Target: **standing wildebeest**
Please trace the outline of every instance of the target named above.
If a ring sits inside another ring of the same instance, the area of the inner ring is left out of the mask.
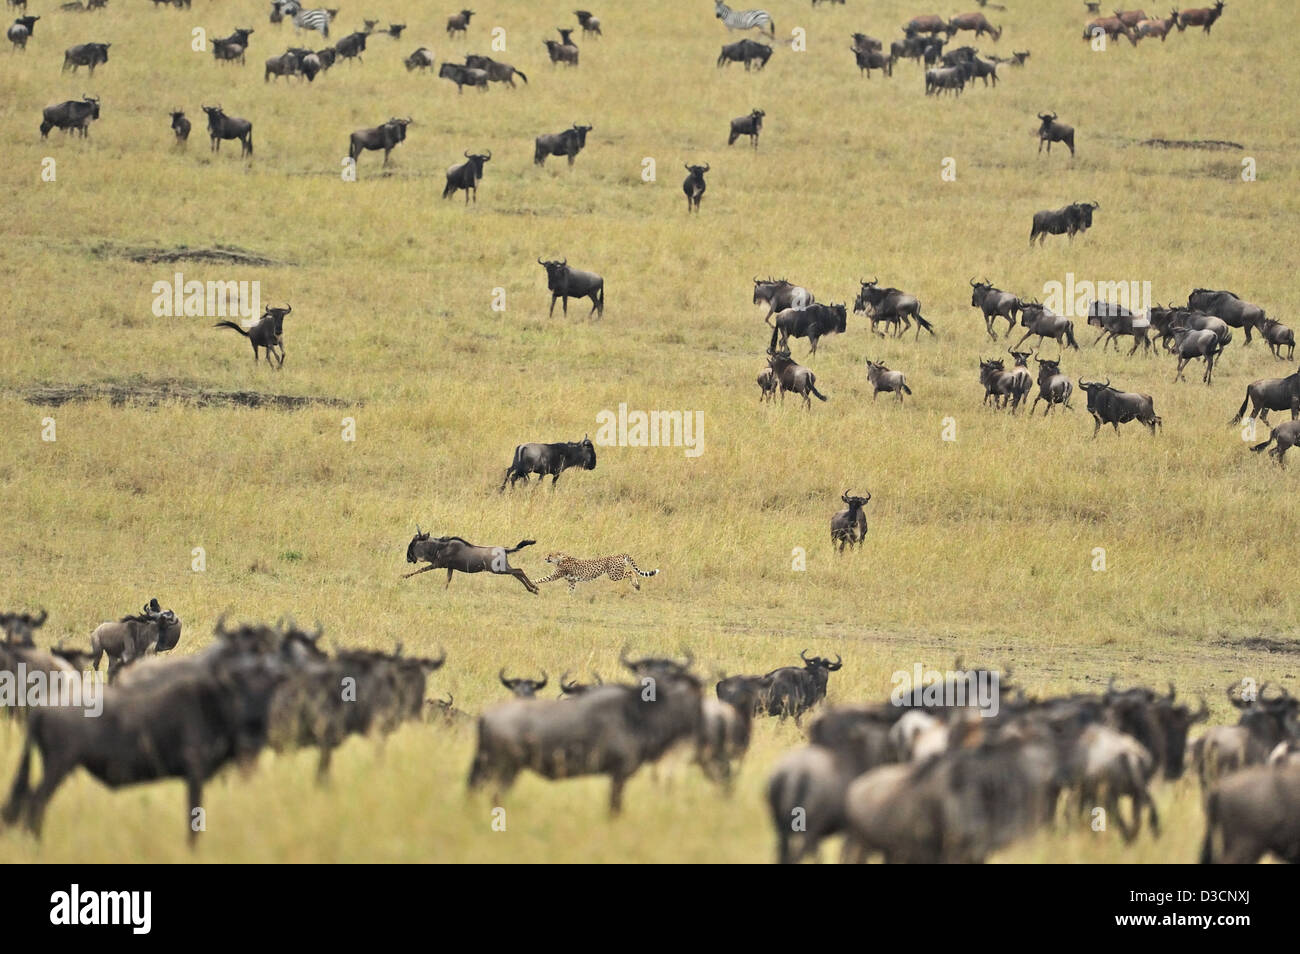
[[[1244,400],[1235,417],[1230,422],[1231,426],[1240,423],[1248,405],[1253,402],[1251,416],[1267,424],[1267,416],[1270,410],[1283,411],[1290,409],[1292,421],[1300,417],[1300,370],[1284,378],[1260,379],[1248,385]]]
[[[589,35],[603,36],[600,20],[590,12],[585,10],[574,11],[585,36]]]
[[[576,155],[585,147],[586,135],[594,127],[581,125],[575,123],[568,129],[556,134],[544,134],[535,138],[534,164],[543,167],[546,156],[567,156],[569,166],[573,166]]]
[[[70,67],[74,75],[78,67],[84,66],[88,67],[90,75],[94,73],[96,65],[108,62],[108,50],[111,44],[107,43],[87,43],[74,46],[65,51],[65,59],[61,70],[66,72]]]
[[[1243,328],[1245,333],[1245,343],[1250,344],[1252,337],[1252,330],[1264,321],[1266,316],[1262,307],[1242,300],[1231,291],[1198,288],[1188,295],[1188,307],[1194,310],[1219,317],[1232,327]]]
[[[459,13],[450,17],[447,22],[446,27],[446,31],[449,37],[453,37],[457,33],[467,34],[467,28],[470,20],[476,11],[466,9],[462,9]]]
[[[404,60],[403,62],[408,72],[418,68],[423,71],[433,67],[434,63],[434,52],[426,47],[420,47]]]
[[[1285,466],[1284,456],[1288,449],[1300,442],[1300,421],[1293,420],[1285,422],[1271,430],[1269,438],[1261,443],[1251,447],[1252,451],[1258,453],[1268,448],[1270,444],[1276,442],[1276,446],[1269,451],[1269,455],[1276,457],[1279,465]]]
[[[842,304],[821,304],[817,303],[801,308],[786,309],[775,316],[772,338],[769,348],[775,350],[778,346],[778,335],[780,350],[788,350],[788,337],[808,338],[811,345],[810,354],[815,355],[820,336],[846,332],[846,306]]]
[[[1008,336],[1016,326],[1017,314],[1021,307],[1020,298],[1010,293],[997,289],[986,279],[982,282],[976,282],[973,278],[969,280],[972,289],[971,306],[981,308],[986,325],[987,332],[994,341],[998,338],[993,326],[996,319],[1000,317],[1008,321],[1009,327],[1007,332]]]
[[[491,150],[484,154],[471,154],[465,151],[467,161],[450,167],[446,174],[446,184],[442,195],[444,199],[451,197],[457,190],[466,190],[466,204],[469,204],[471,191],[476,204],[477,198],[477,187],[483,176],[483,167],[485,162],[491,159]]]
[[[776,280],[770,278],[764,281],[754,277],[753,304],[763,303],[769,307],[764,321],[771,325],[771,317],[774,313],[791,308],[804,308],[815,302],[813,294],[808,289],[793,284],[784,279]]]
[[[356,31],[340,40],[334,47],[338,55],[344,59],[356,58],[360,62],[364,62],[361,56],[366,47],[366,42],[369,31]]]
[[[1296,715],[1300,702],[1283,688],[1278,694],[1267,695],[1267,682],[1253,699],[1243,698],[1240,685],[1228,687],[1227,694],[1230,702],[1241,714],[1237,724],[1213,726],[1195,740],[1189,748],[1189,754],[1196,768],[1203,790],[1208,788],[1221,777],[1252,765],[1264,764],[1279,742],[1300,738],[1296,723]]]
[[[100,117],[100,105],[98,97],[87,95],[80,100],[71,100],[44,109],[40,130],[42,139],[46,138],[50,129],[56,127],[65,130],[79,130],[83,138],[87,136],[90,122]]]
[[[756,381],[760,389],[760,403],[766,400],[773,400],[779,383],[774,371],[770,368],[765,368],[757,377]]]
[[[547,48],[549,57],[553,65],[562,62],[572,67],[578,65],[579,57],[578,48],[572,44],[566,44],[546,38],[543,42]]]
[[[873,390],[873,402],[880,392],[896,393],[898,402],[902,405],[904,393],[911,395],[912,391],[905,382],[905,375],[901,372],[889,370],[883,362],[876,362],[866,359],[867,375]]]
[[[1110,386],[1109,379],[1105,382],[1084,382],[1081,378],[1078,382],[1079,387],[1087,393],[1087,407],[1095,422],[1094,440],[1102,424],[1111,423],[1118,435],[1119,424],[1137,420],[1146,425],[1154,437],[1158,425],[1162,427],[1162,420],[1154,412],[1153,399],[1150,395],[1121,391]]]
[[[251,122],[245,119],[227,116],[221,105],[213,107],[201,106],[208,118],[208,126],[212,151],[219,152],[220,141],[238,139],[241,143],[241,157],[253,155],[253,146]]]
[[[141,614],[125,616],[116,621],[102,623],[91,633],[91,666],[97,671],[102,657],[107,654],[109,678],[113,678],[120,668],[149,653],[170,651],[178,644],[182,627],[181,622],[172,610],[161,610],[157,600],[153,599],[144,608]]]
[[[1035,301],[1021,301],[1020,306],[1020,323],[1027,329],[1016,345],[1017,349],[1028,339],[1038,334],[1038,347],[1042,347],[1046,338],[1055,338],[1057,347],[1063,350],[1068,346],[1078,352],[1080,344],[1074,340],[1074,322],[1053,312],[1050,308]]]
[[[458,85],[458,93],[463,93],[463,85],[477,86],[482,93],[488,90],[489,77],[486,70],[469,67],[444,61],[439,70],[438,77],[449,79]]]
[[[7,31],[7,37],[15,49],[25,51],[26,42],[34,32],[34,23],[39,20],[40,16],[26,15],[16,19]]]
[[[519,580],[531,594],[537,595],[539,591],[523,570],[509,567],[507,556],[533,544],[534,540],[521,540],[515,547],[509,548],[473,545],[459,536],[431,538],[430,534],[420,532],[418,525],[416,533],[408,545],[407,563],[428,563],[416,571],[403,574],[404,579],[434,569],[447,569],[445,588],[449,587],[454,571],[470,574],[485,571],[499,575],[510,575]]]
[[[1200,859],[1201,863],[1253,864],[1269,853],[1288,863],[1300,864],[1300,762],[1292,761],[1251,767],[1219,782],[1208,795],[1205,806],[1206,828]]]
[[[1208,385],[1212,383],[1212,372],[1215,359],[1222,351],[1224,344],[1213,330],[1195,330],[1182,327],[1173,328],[1178,363],[1175,378],[1175,382],[1182,378],[1185,367],[1191,360],[1202,359],[1206,365],[1202,381]]]
[[[983,13],[977,12],[955,16],[947,22],[947,32],[951,36],[962,30],[974,31],[977,38],[987,32],[994,41],[999,40],[1003,29],[994,27],[987,19]]]
[[[567,316],[567,302],[569,297],[580,298],[590,298],[594,304],[588,316],[596,315],[602,318],[605,302],[603,278],[597,274],[567,267],[567,258],[560,261],[542,261],[539,257],[538,262],[547,272],[548,289],[552,295],[548,316],[552,318],[554,305],[557,298],[562,300],[563,313]]]
[[[525,74],[510,64],[496,61],[489,57],[480,55],[470,54],[465,57],[465,65],[472,68],[482,69],[487,72],[489,81],[507,83],[511,89],[515,88],[514,76],[518,75],[527,85],[528,81]]]
[[[763,678],[767,686],[762,702],[767,714],[777,716],[783,721],[788,716],[793,716],[796,725],[800,725],[803,714],[825,698],[829,673],[842,669],[842,661],[838,653],[834,662],[827,658],[806,656],[806,649],[799,654],[804,663],[803,667],[781,667],[766,674]]]
[[[363,150],[384,150],[384,167],[388,164],[391,151],[406,138],[407,127],[412,123],[412,118],[392,118],[381,126],[357,130],[350,135],[349,156],[355,161]]]
[[[877,279],[869,281],[860,280],[861,289],[855,301],[854,313],[861,313],[871,308],[871,328],[874,333],[878,321],[893,322],[898,326],[897,334],[901,336],[911,325],[911,319],[917,322],[916,338],[919,339],[919,333],[923,328],[936,337],[933,325],[920,315],[921,303],[913,296],[893,287],[882,288],[878,286]]]
[[[689,174],[683,182],[683,191],[688,201],[688,213],[693,209],[698,213],[701,199],[706,189],[704,175],[710,170],[710,165],[706,162],[703,166],[699,165],[684,164]]]
[[[750,137],[752,146],[756,151],[765,113],[762,109],[753,109],[750,114],[731,120],[728,145],[732,145],[740,136],[745,135]]]
[[[498,493],[505,491],[507,481],[512,489],[518,479],[528,483],[530,475],[535,474],[539,476],[536,486],[541,484],[545,476],[551,475],[553,487],[563,471],[570,468],[579,467],[584,470],[594,470],[597,462],[594,446],[588,436],[579,442],[529,443],[516,446],[511,464],[507,469]]]
[[[1069,149],[1072,158],[1075,154],[1074,139],[1074,127],[1058,122],[1056,112],[1048,114],[1037,114],[1041,122],[1038,132],[1039,140],[1039,153],[1041,154],[1044,142],[1047,146],[1047,151],[1050,156],[1052,142],[1064,142]]]
[[[847,489],[840,499],[846,504],[846,508],[835,513],[831,519],[831,534],[832,544],[839,543],[839,553],[843,552],[846,545],[851,549],[856,545],[860,547],[868,531],[867,520],[863,509],[872,497],[869,492],[864,496],[850,496]]]
[[[1133,30],[1118,17],[1113,16],[1096,18],[1085,25],[1082,36],[1085,41],[1090,41],[1103,34],[1109,39],[1113,39],[1119,36],[1129,38],[1131,45],[1137,46],[1137,37]]]
[[[1037,380],[1039,391],[1028,414],[1033,413],[1039,400],[1046,401],[1045,416],[1049,414],[1053,406],[1058,404],[1072,410],[1069,400],[1073,390],[1073,383],[1069,381],[1068,377],[1060,373],[1060,359],[1052,360],[1036,358],[1040,366]]]
[[[1096,300],[1090,302],[1086,312],[1088,325],[1103,329],[1094,342],[1094,346],[1104,338],[1103,351],[1113,342],[1118,353],[1118,336],[1132,336],[1135,340],[1128,356],[1133,356],[1140,344],[1146,354],[1151,348],[1149,333],[1151,323],[1149,318],[1135,314],[1124,307],[1113,303]]]
[[[860,76],[863,72],[870,80],[870,70],[879,69],[888,76],[892,76],[892,69],[895,57],[891,56],[886,56],[880,50],[861,49],[852,46],[850,51],[854,53],[856,64],[860,71]]]
[[[265,61],[264,82],[269,82],[272,77],[278,78],[282,76],[291,77],[302,73],[301,56],[297,50],[288,50],[279,56],[269,58]]]
[[[829,399],[815,388],[815,376],[812,371],[797,364],[790,356],[789,352],[775,352],[769,348],[768,354],[769,367],[777,377],[782,403],[784,399],[784,394],[788,391],[802,395],[806,408],[811,409],[811,394],[824,402]]]
[[[543,669],[540,680],[534,680],[523,677],[511,678],[506,678],[504,666],[499,670],[498,679],[516,698],[525,699],[534,699],[539,691],[545,688],[548,683],[548,673]]]
[[[853,42],[851,48],[853,50],[870,50],[883,51],[883,46],[882,41],[873,37],[860,33],[854,33],[851,38]]]
[[[772,48],[766,44],[746,38],[736,42],[722,46],[715,66],[721,67],[727,65],[731,62],[743,62],[746,71],[750,71],[754,60],[758,62],[757,69],[763,69],[772,54]]]
[[[927,69],[925,73],[925,89],[926,95],[940,95],[947,90],[954,91],[956,96],[960,96],[968,79],[971,77],[972,69],[970,63],[962,62],[956,65],[941,68]]]
[[[1295,342],[1294,332],[1290,328],[1271,318],[1265,318],[1257,329],[1267,343],[1277,359],[1283,360],[1280,350],[1285,345],[1288,349],[1288,354],[1285,360],[1293,360],[1294,356]]]
[[[1031,248],[1036,238],[1043,245],[1048,235],[1066,234],[1071,242],[1076,233],[1085,232],[1092,226],[1092,213],[1100,207],[1098,202],[1078,202],[1056,210],[1044,210],[1034,213],[1029,240]]]
[[[1212,8],[1198,8],[1181,11],[1178,15],[1178,26],[1180,33],[1188,26],[1203,26],[1205,34],[1209,34],[1213,25],[1221,15],[1226,4],[1222,0],[1218,0]]]
[[[995,406],[1005,406],[1010,399],[1012,414],[1027,396],[1032,384],[1032,379],[1026,367],[1017,363],[1016,367],[1009,371],[1005,370],[1002,359],[980,359],[980,382],[985,388],[984,405],[992,396]]]
[[[259,348],[265,349],[268,367],[282,368],[285,355],[283,339],[283,320],[293,309],[288,305],[284,308],[268,307],[256,323],[246,330],[236,322],[228,320],[215,323],[214,327],[230,327],[249,339],[254,352],[256,364],[259,359]],[[278,349],[278,365],[272,365],[272,359],[277,357]]]

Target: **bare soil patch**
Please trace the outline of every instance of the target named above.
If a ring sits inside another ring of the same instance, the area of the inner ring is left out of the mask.
[[[114,407],[131,406],[154,407],[168,403],[179,403],[199,407],[241,407],[292,410],[315,406],[348,407],[362,403],[329,396],[307,396],[276,394],[245,390],[225,391],[171,382],[147,382],[131,384],[87,384],[60,386],[40,386],[29,388],[20,393],[28,404],[57,407],[70,403],[98,401],[107,401]]]

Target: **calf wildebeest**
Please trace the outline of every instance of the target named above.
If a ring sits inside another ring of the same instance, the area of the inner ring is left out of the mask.
[[[1136,35],[1140,38],[1153,37],[1159,37],[1163,43],[1171,31],[1177,24],[1179,13],[1175,8],[1168,18],[1163,20],[1159,19],[1145,18],[1136,23],[1134,27]]]
[[[1300,370],[1284,378],[1260,379],[1248,385],[1245,397],[1239,410],[1229,423],[1233,425],[1240,423],[1248,405],[1253,402],[1251,416],[1267,424],[1267,416],[1270,410],[1283,411],[1290,409],[1292,421],[1300,417]]]
[[[1183,378],[1184,369],[1191,360],[1201,359],[1206,363],[1202,381],[1208,385],[1212,383],[1212,374],[1215,358],[1222,352],[1224,344],[1213,330],[1197,330],[1178,327],[1173,329],[1175,342],[1174,346],[1178,359],[1175,382]]]
[[[1087,393],[1087,409],[1095,421],[1094,440],[1102,424],[1111,423],[1118,435],[1119,424],[1137,420],[1148,427],[1154,437],[1158,426],[1162,426],[1162,419],[1154,413],[1153,399],[1150,395],[1121,391],[1111,386],[1108,378],[1106,382],[1084,382],[1081,378],[1078,382],[1079,387]]]
[[[1137,37],[1133,30],[1118,17],[1112,16],[1110,17],[1100,17],[1090,21],[1085,25],[1082,37],[1085,41],[1091,41],[1100,36],[1104,35],[1109,39],[1113,39],[1119,36],[1129,38],[1131,45],[1137,46]]]
[[[874,402],[880,392],[896,393],[898,402],[902,405],[904,392],[911,396],[912,392],[905,381],[905,377],[902,372],[892,371],[882,362],[876,362],[866,359],[867,374],[868,380],[872,387]]]
[[[879,69],[888,76],[892,76],[892,69],[894,61],[894,56],[887,56],[878,50],[851,48],[854,55],[856,64],[860,71],[860,75],[865,73],[869,80],[872,69]]]
[[[788,339],[792,336],[796,338],[808,338],[811,345],[810,354],[815,355],[819,338],[826,335],[844,333],[846,329],[846,306],[842,304],[825,304],[815,303],[802,308],[786,309],[775,316],[769,348],[775,350],[779,345],[781,350],[788,350]]]
[[[585,36],[590,35],[602,36],[601,24],[599,19],[590,12],[585,10],[574,11]]]
[[[51,127],[66,130],[79,130],[83,138],[87,136],[90,123],[100,117],[100,104],[98,98],[87,94],[80,100],[71,100],[43,109],[43,120],[40,127],[41,139],[46,138]]]
[[[791,308],[803,308],[815,302],[813,294],[806,288],[791,283],[784,279],[777,280],[771,279],[761,280],[754,276],[753,304],[767,304],[768,310],[764,321],[771,325],[771,316],[775,313]]]
[[[1290,761],[1281,764],[1254,766],[1221,781],[1211,790],[1206,801],[1206,829],[1200,856],[1200,863],[1253,864],[1269,853],[1288,863],[1300,864],[1300,762]]]
[[[1006,370],[1002,359],[980,359],[980,382],[985,388],[984,405],[992,396],[995,406],[1005,406],[1009,400],[1012,414],[1027,396],[1032,384],[1032,379],[1026,367],[1018,365],[1010,371]]]
[[[1295,342],[1294,332],[1290,328],[1271,318],[1265,318],[1257,330],[1267,343],[1277,359],[1283,360],[1280,350],[1283,345],[1289,349],[1285,360],[1293,360],[1294,356]]]
[[[457,14],[452,16],[447,20],[446,31],[449,37],[453,37],[457,33],[465,34],[470,20],[475,13],[475,11],[463,9]]]
[[[283,336],[283,328],[284,318],[293,311],[290,304],[283,308],[267,307],[258,321],[247,329],[234,321],[226,320],[215,323],[213,327],[227,327],[232,328],[248,339],[253,349],[256,364],[259,359],[259,348],[264,349],[266,354],[268,367],[282,368],[285,355]],[[278,364],[273,365],[272,360],[278,358]]]
[[[1074,340],[1074,322],[1054,312],[1046,306],[1036,301],[1020,301],[1020,322],[1025,328],[1025,332],[1016,343],[1017,349],[1029,338],[1038,335],[1038,347],[1042,347],[1045,340],[1049,338],[1055,339],[1057,347],[1063,350],[1067,347],[1079,351],[1079,343]]]
[[[1178,26],[1180,33],[1188,26],[1200,26],[1204,27],[1204,33],[1209,34],[1213,25],[1221,15],[1226,4],[1221,0],[1217,0],[1213,7],[1192,9],[1179,12]]]
[[[765,368],[757,377],[757,383],[760,388],[760,402],[773,400],[779,383],[774,371],[770,368]]]
[[[1188,295],[1188,308],[1218,317],[1231,326],[1244,329],[1246,344],[1250,344],[1252,339],[1252,330],[1267,318],[1262,307],[1242,300],[1231,291],[1197,288]]]
[[[465,65],[474,68],[482,69],[487,72],[489,81],[507,83],[511,88],[515,88],[514,76],[518,75],[527,84],[528,80],[525,74],[510,64],[496,61],[489,57],[480,55],[470,54],[465,57]]]
[[[1058,404],[1072,410],[1069,400],[1073,391],[1073,383],[1064,375],[1060,373],[1060,360],[1036,359],[1040,367],[1037,380],[1039,391],[1028,414],[1033,413],[1039,400],[1046,401],[1045,416],[1049,413],[1053,406]]]
[[[253,147],[251,122],[245,119],[225,115],[222,105],[211,107],[206,105],[201,107],[208,117],[208,126],[212,151],[219,152],[221,140],[239,140],[241,144],[241,157],[247,156],[252,157]]]
[[[731,120],[728,142],[729,147],[742,135],[750,137],[752,148],[757,149],[765,111],[758,109],[753,109],[748,115],[736,118]]]
[[[850,495],[847,489],[840,499],[846,504],[846,508],[835,513],[831,519],[831,537],[833,545],[838,542],[840,554],[844,551],[846,545],[851,549],[856,545],[860,547],[868,531],[867,520],[863,509],[872,497],[869,492],[864,496]]]
[[[553,308],[557,299],[561,299],[563,312],[567,316],[567,302],[569,297],[578,298],[590,298],[593,304],[589,317],[595,315],[602,318],[605,303],[604,286],[604,279],[595,273],[574,269],[567,265],[567,258],[560,261],[542,261],[539,257],[538,262],[547,272],[548,289],[552,295],[547,317],[553,317]]]
[[[1034,213],[1029,240],[1031,248],[1036,238],[1043,245],[1048,235],[1066,234],[1071,242],[1076,233],[1085,232],[1092,226],[1093,212],[1099,208],[1099,204],[1094,202],[1077,202],[1056,210],[1042,210]]]
[[[540,680],[535,680],[522,677],[514,678],[506,678],[504,666],[498,673],[499,680],[516,698],[525,699],[534,699],[539,691],[545,688],[548,683],[547,671],[543,670]]]
[[[988,20],[983,13],[976,12],[956,16],[948,21],[947,26],[949,35],[953,35],[962,30],[974,31],[977,38],[987,33],[995,41],[999,40],[1003,30],[993,26]]]
[[[434,52],[426,47],[420,47],[414,51],[411,55],[405,58],[403,62],[408,71],[416,69],[425,70],[433,67],[434,63]]]
[[[72,47],[65,51],[65,58],[62,68],[63,72],[70,69],[74,74],[79,67],[83,66],[88,67],[89,73],[93,76],[96,65],[108,62],[108,50],[111,44],[107,43],[84,43]]]
[[[469,204],[471,193],[476,204],[477,198],[477,187],[483,176],[483,167],[485,162],[491,159],[491,150],[484,154],[463,153],[468,161],[450,167],[446,174],[446,184],[442,195],[444,199],[451,197],[456,190],[464,190],[466,194],[466,204]]]
[[[1062,142],[1066,144],[1072,157],[1075,153],[1074,138],[1074,127],[1058,122],[1056,112],[1051,113],[1037,114],[1041,122],[1038,132],[1039,142],[1039,151],[1040,155],[1045,142],[1047,146],[1047,151],[1050,156],[1052,142]]]
[[[364,62],[361,55],[365,50],[368,31],[356,31],[341,39],[334,48],[340,57],[347,59],[355,58],[360,62]]]
[[[279,56],[270,58],[265,61],[264,82],[269,82],[272,77],[278,78],[282,76],[291,77],[300,74],[301,61],[299,53],[293,50],[289,50]]]
[[[688,201],[688,214],[693,209],[698,213],[701,199],[706,189],[704,175],[710,170],[710,165],[706,163],[702,165],[683,164],[689,173],[683,183],[683,191]]]
[[[778,352],[769,349],[768,354],[769,367],[777,377],[782,404],[787,391],[802,395],[806,408],[811,408],[810,395],[815,396],[824,402],[829,399],[815,388],[815,376],[812,371],[794,362],[788,351]]]
[[[909,36],[922,33],[929,34],[946,33],[949,37],[956,32],[956,28],[951,28],[948,21],[937,15],[922,15],[911,18],[902,28],[905,34]]]
[[[1134,341],[1129,357],[1135,353],[1140,344],[1143,348],[1144,354],[1151,350],[1149,335],[1151,323],[1148,317],[1135,314],[1123,306],[1109,302],[1095,300],[1090,302],[1086,312],[1088,325],[1103,329],[1094,342],[1094,346],[1104,338],[1103,351],[1113,342],[1118,353],[1118,337],[1123,336],[1132,336]]]
[[[986,323],[986,331],[994,341],[998,338],[993,326],[996,318],[1002,318],[1008,321],[1009,328],[1007,332],[1008,336],[1016,326],[1017,314],[1021,307],[1020,299],[1015,295],[998,289],[986,279],[982,282],[976,282],[973,278],[969,280],[972,289],[971,306],[980,308]]]
[[[408,545],[407,563],[428,563],[420,569],[402,575],[404,579],[433,569],[447,569],[445,588],[449,587],[454,571],[470,574],[486,571],[498,575],[509,575],[519,580],[531,594],[537,595],[539,591],[523,570],[509,567],[508,556],[526,547],[535,544],[535,540],[522,540],[512,548],[473,545],[459,536],[431,538],[429,533],[420,531],[418,525],[416,533]]]
[[[573,67],[577,66],[579,61],[579,51],[575,44],[546,39],[542,41],[547,48],[550,60],[553,65],[561,62]]]
[[[468,67],[461,64],[457,64],[444,61],[439,70],[438,77],[448,79],[457,84],[458,93],[463,93],[463,85],[476,86],[482,93],[488,90],[489,77],[486,70]]]
[[[1268,439],[1259,444],[1252,446],[1251,450],[1257,453],[1267,449],[1271,443],[1276,442],[1276,446],[1269,450],[1269,456],[1276,456],[1279,466],[1285,466],[1285,452],[1300,442],[1300,421],[1292,420],[1283,423],[1272,429]]]
[[[570,128],[555,134],[544,134],[535,138],[534,165],[543,166],[547,156],[567,156],[569,166],[573,166],[576,155],[585,147],[586,135],[594,127],[581,125],[575,123]]]
[[[917,324],[916,338],[919,339],[919,332],[923,329],[936,336],[933,325],[920,315],[921,306],[918,299],[896,288],[879,286],[875,278],[870,281],[860,280],[861,289],[855,301],[854,312],[859,314],[871,308],[871,328],[875,333],[877,321],[894,322],[898,327],[897,334],[901,336],[911,325],[911,321],[915,320]]]
[[[350,137],[349,150],[349,157],[356,160],[363,150],[384,150],[384,167],[388,164],[391,151],[406,138],[407,127],[412,123],[412,118],[406,118],[392,118],[381,126],[362,129],[353,132]]]
[[[116,621],[102,623],[91,633],[91,666],[97,671],[102,657],[107,654],[109,679],[114,678],[120,668],[149,653],[170,651],[179,641],[182,625],[172,610],[161,610],[155,598],[139,614],[125,616]]]
[[[564,470],[576,467],[586,470],[594,470],[597,462],[594,446],[587,435],[580,442],[532,443],[518,445],[515,449],[511,464],[507,469],[498,493],[505,491],[507,481],[512,489],[518,479],[528,483],[531,474],[536,474],[540,477],[535,486],[539,486],[546,475],[552,476],[552,486],[556,484],[560,475]]]
[[[25,51],[26,41],[33,35],[35,22],[39,20],[40,16],[26,15],[16,19],[8,29],[6,34],[14,49]]]
[[[763,69],[772,54],[772,48],[766,44],[746,38],[736,42],[722,46],[715,65],[721,67],[727,65],[731,62],[743,62],[746,71],[750,71],[756,60],[758,69]]]

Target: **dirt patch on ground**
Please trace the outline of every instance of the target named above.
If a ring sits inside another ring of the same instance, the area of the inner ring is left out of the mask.
[[[20,393],[28,404],[56,407],[75,402],[108,401],[113,407],[134,406],[154,407],[167,403],[178,403],[201,407],[241,407],[291,410],[314,406],[348,407],[360,406],[360,402],[325,396],[305,396],[274,394],[252,391],[223,391],[170,382],[135,384],[102,384],[32,387]]]
[[[1240,646],[1251,650],[1273,654],[1279,654],[1300,655],[1300,641],[1285,641],[1263,636],[1259,636],[1226,642],[1231,645]]]
[[[148,264],[168,264],[180,262],[197,262],[201,263],[258,267],[286,266],[294,263],[275,260],[236,246],[218,245],[207,247],[191,247],[183,245],[170,248],[156,247],[127,247],[105,244],[94,247],[93,253],[100,257],[121,257],[137,263]]]
[[[1244,146],[1235,142],[1216,140],[1169,140],[1156,138],[1140,141],[1139,145],[1158,148],[1215,150],[1226,150],[1230,149],[1243,150]]]

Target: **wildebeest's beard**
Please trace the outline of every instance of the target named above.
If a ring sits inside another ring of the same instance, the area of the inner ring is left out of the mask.
[[[406,557],[408,563],[415,563],[420,561],[422,551],[427,550],[427,547],[421,547],[420,544],[429,540],[429,533],[421,533],[417,526],[417,532],[408,545]]]
[[[585,439],[581,446],[583,468],[589,470],[594,470],[596,466],[596,455],[593,444],[589,439]]]

